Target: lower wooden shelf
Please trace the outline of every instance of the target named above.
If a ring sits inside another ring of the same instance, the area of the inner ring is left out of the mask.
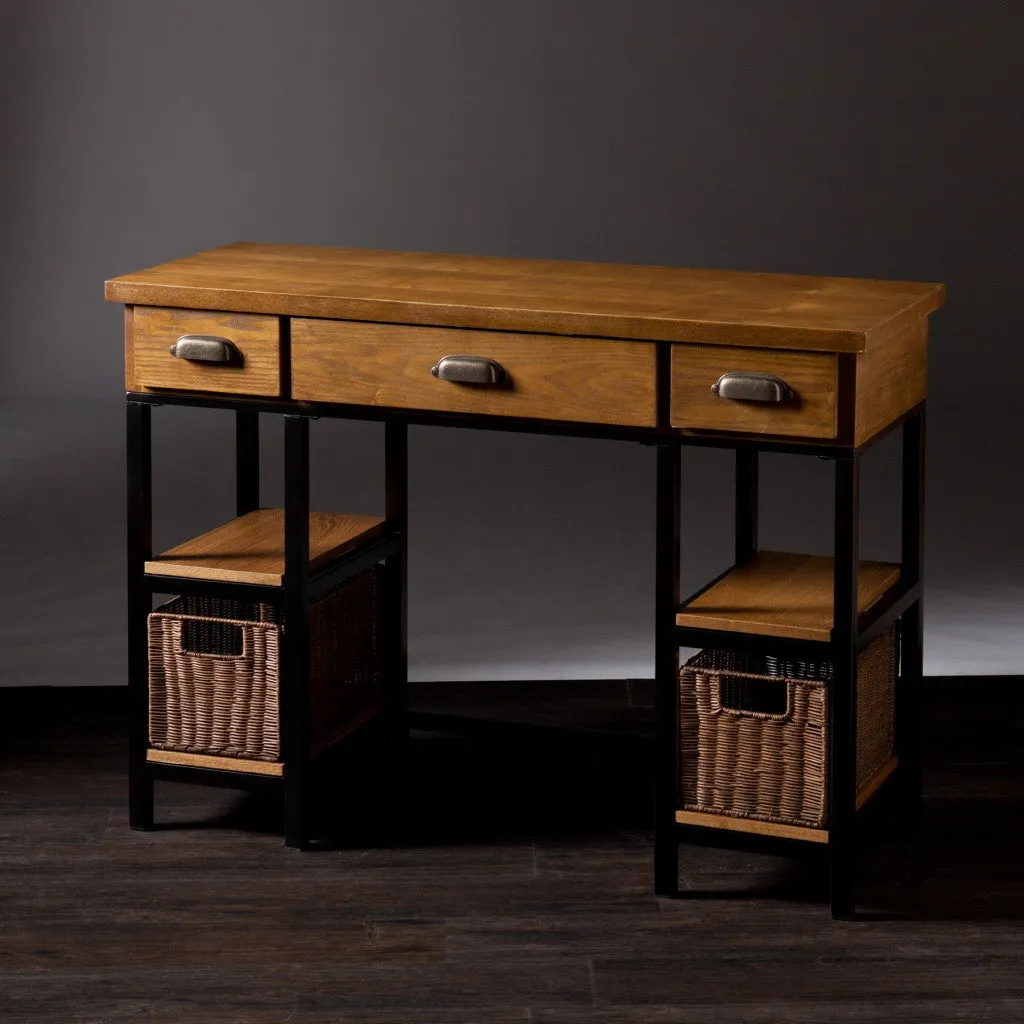
[[[677,810],[675,816],[676,824],[710,828],[825,844],[829,841],[828,829],[793,825],[755,819],[688,810]],[[877,772],[866,781],[857,794],[856,806],[859,811],[881,787],[898,765],[897,758],[892,756],[883,763]]]
[[[285,766],[280,762],[275,762],[182,752],[150,748],[147,752],[147,762],[195,768],[201,768],[250,774],[258,774],[270,776],[283,776]]]
[[[757,819],[678,809],[675,816],[677,824],[705,827],[745,833],[758,834],[819,843],[827,843],[829,837],[828,830],[801,826],[796,826]]]

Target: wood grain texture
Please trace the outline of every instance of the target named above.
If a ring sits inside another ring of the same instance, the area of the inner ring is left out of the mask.
[[[829,640],[833,624],[833,558],[761,550],[749,561],[738,566],[721,580],[681,609],[676,619],[679,626],[754,633],[763,635],[825,641]],[[899,580],[899,565],[862,560],[859,573],[859,611],[865,611]]]
[[[671,366],[671,425],[677,428],[830,439],[837,435],[837,361],[832,354],[701,345],[673,345]],[[737,401],[719,397],[710,389],[727,372],[746,372],[770,374],[783,380],[794,394],[793,399],[780,403]]]
[[[152,748],[147,751],[147,761],[151,762],[190,767],[213,769],[271,776],[283,776],[283,763],[275,762],[164,750]]]
[[[280,320],[276,316],[136,306],[134,312],[130,362],[136,390],[176,389],[277,397],[281,392]],[[191,362],[170,355],[170,346],[183,334],[211,335],[226,338],[237,348],[242,358],[237,366]]]
[[[337,321],[298,319],[291,321],[292,397],[302,400],[635,426],[656,426],[656,346],[631,342],[559,337]],[[459,384],[434,378],[430,370],[443,356],[472,354],[498,360],[511,377],[511,386],[491,387]]]
[[[901,415],[925,399],[927,395],[927,357],[928,323],[922,319],[856,358],[854,443],[860,445]]]
[[[678,824],[722,829],[750,834],[767,835],[815,843],[827,843],[829,838],[828,830],[797,826],[749,818],[744,818],[687,810],[677,810],[675,818]]]
[[[397,323],[827,351],[860,352],[871,346],[875,336],[926,316],[945,301],[941,284],[542,260],[532,260],[238,242],[107,281],[108,300],[139,304]]]
[[[284,513],[282,509],[260,509],[237,518],[171,549],[145,563],[146,574],[281,586],[284,572]],[[310,512],[310,569],[315,568],[380,535],[384,520],[373,516]]]
[[[137,391],[134,360],[134,307],[127,304],[124,309],[125,345],[125,382],[126,392]]]

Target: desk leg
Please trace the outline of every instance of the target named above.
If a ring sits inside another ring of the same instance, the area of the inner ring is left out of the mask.
[[[679,561],[680,557],[680,446],[674,443],[657,445],[656,519],[655,698],[656,707],[655,796],[655,891],[657,895],[675,897],[679,892],[678,867],[679,848],[675,814],[677,809],[680,777],[679,724],[679,653],[676,620],[680,599]]]
[[[387,769],[395,791],[401,793],[407,784],[410,755],[407,673],[407,536],[408,510],[408,425],[403,422],[385,422],[385,494],[387,529],[400,540],[400,550],[386,559],[383,576],[382,625],[383,649],[383,709],[388,745],[389,762]]]
[[[856,841],[856,765],[859,531],[859,458],[853,455],[835,459],[834,611],[832,638],[834,670],[831,684],[829,754],[829,848],[831,872],[831,908],[833,917],[846,918],[853,916],[855,905]]]
[[[147,768],[149,697],[148,617],[153,600],[145,584],[144,564],[152,555],[151,410],[148,404],[129,401],[127,407],[127,519],[128,667],[130,714],[129,753],[129,822],[132,829],[150,829],[154,823],[154,784]]]
[[[897,682],[896,705],[896,751],[901,787],[912,819],[919,810],[922,792],[922,776],[919,741],[920,719],[920,689],[923,671],[923,598],[917,601],[903,616],[900,625],[900,669]],[[920,411],[903,424],[902,550],[901,555],[901,571],[909,579],[922,580],[924,510],[925,412],[922,404]]]
[[[736,453],[735,494],[735,561],[739,563],[747,560],[755,554],[758,548],[759,452],[752,448],[737,448]]]
[[[235,411],[236,429],[236,515],[241,516],[260,508],[260,449],[259,412],[248,409],[239,409]]]
[[[287,846],[302,849],[309,846],[309,610],[308,587],[309,539],[309,420],[304,416],[286,415],[284,419],[285,441],[285,535],[284,626],[281,643],[279,690],[281,750],[284,766],[285,812],[285,838]]]

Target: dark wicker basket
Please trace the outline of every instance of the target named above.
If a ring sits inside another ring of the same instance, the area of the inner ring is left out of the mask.
[[[269,761],[280,761],[279,698],[279,642],[282,629],[272,606],[213,598],[177,597],[149,615],[149,727],[151,747],[165,750]],[[315,601],[310,610],[310,711],[311,745],[315,749],[379,703],[381,668],[379,641],[380,615],[380,571],[375,567]]]
[[[680,674],[682,801],[684,809],[818,828],[827,827],[829,686],[833,667],[828,663],[811,664],[705,649],[687,661]],[[893,712],[896,653],[895,633],[891,630],[869,645],[858,658],[856,779],[858,792],[882,767],[893,752]]]

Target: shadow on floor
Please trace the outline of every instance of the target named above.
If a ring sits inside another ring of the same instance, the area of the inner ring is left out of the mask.
[[[342,753],[320,790],[322,849],[331,850],[434,848],[457,845],[501,845],[535,841],[651,847],[651,709],[613,688],[593,689],[581,708],[574,705],[571,683],[560,697],[551,690],[560,684],[529,684],[516,700],[510,684],[504,684],[502,700],[454,706],[451,691],[422,690],[421,698],[440,691],[443,700],[420,700],[418,723],[432,728],[413,732],[413,769],[404,780],[391,779],[387,762],[371,741]],[[1024,809],[1024,761],[1017,745],[1020,700],[980,706],[942,699],[930,706],[925,731],[926,797],[918,824],[911,828],[895,801],[878,808],[863,843],[859,896],[865,919],[1024,920],[1024,879],[1021,874]],[[104,772],[115,800],[123,795],[126,722],[123,694],[77,708],[71,700],[55,715],[35,714],[29,707],[5,718],[4,763],[22,762],[45,778],[46,770]],[[703,899],[776,898],[804,903],[827,899],[827,870],[818,849],[777,856],[686,844],[681,857],[681,888]],[[167,783],[157,785],[160,830],[204,829],[281,835],[283,814],[276,799]],[[547,698],[535,700],[542,685]]]

